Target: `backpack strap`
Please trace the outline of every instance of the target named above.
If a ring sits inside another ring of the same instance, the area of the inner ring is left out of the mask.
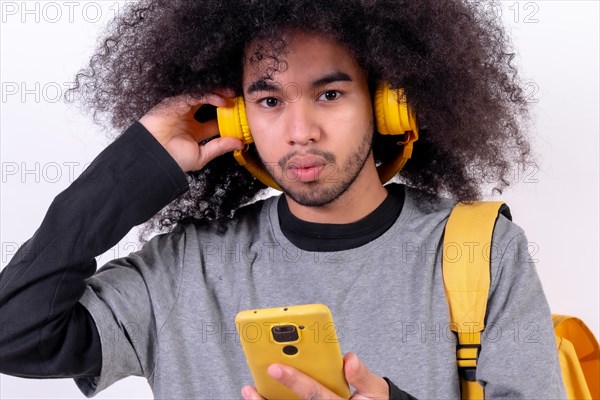
[[[452,211],[445,228],[442,261],[444,284],[450,312],[450,329],[456,333],[458,338],[457,351],[457,364],[461,381],[462,399],[484,399],[483,387],[478,384],[475,375],[486,311],[490,282],[490,268],[492,236],[496,221],[500,213],[511,219],[509,208],[501,201],[482,201],[468,204],[458,203]]]

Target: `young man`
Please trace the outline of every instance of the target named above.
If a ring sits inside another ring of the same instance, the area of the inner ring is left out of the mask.
[[[238,310],[322,302],[332,309],[345,362],[344,371],[356,398],[457,398],[459,394],[455,339],[448,330],[449,319],[440,266],[444,225],[455,201],[478,198],[484,178],[494,177],[502,185],[516,147],[518,160],[526,158],[528,150],[519,122],[526,101],[511,68],[503,32],[487,9],[467,2],[437,1],[412,3],[333,1],[176,3],[146,2],[133,6],[78,80],[81,90],[91,89],[94,110],[111,112],[115,127],[128,127],[71,186],[56,198],[41,226],[0,275],[1,322],[15,327],[0,339],[1,372],[28,377],[73,377],[87,397],[128,375],[146,376],[157,398],[233,398],[260,399],[251,381],[233,324]],[[527,241],[522,230],[501,215],[495,228],[486,326],[494,333],[483,340],[476,377],[490,398],[564,398],[549,311],[535,270],[527,255]],[[421,135],[401,176],[410,185],[383,185],[376,170],[404,149],[398,138],[385,139],[375,130],[374,89],[382,81],[403,88],[418,117]],[[218,124],[204,116],[208,106],[227,106],[237,94],[244,97],[248,126],[254,140],[251,150],[284,194],[242,207],[265,187],[226,154],[244,147],[238,139],[218,136]],[[96,272],[94,257],[114,245],[129,229],[154,217],[149,226],[173,228],[149,241],[141,251],[108,263]],[[283,365],[271,365],[268,374],[291,388],[300,398],[336,398],[314,378]],[[455,199],[437,196],[448,191]]]

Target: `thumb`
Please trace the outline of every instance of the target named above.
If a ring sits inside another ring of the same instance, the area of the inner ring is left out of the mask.
[[[200,151],[197,168],[198,170],[204,167],[208,163],[214,159],[224,154],[235,150],[239,150],[244,147],[243,143],[238,139],[231,137],[218,137],[199,147]]]
[[[349,352],[344,357],[344,368],[346,379],[356,390],[355,395],[361,395],[361,397],[379,399],[387,399],[389,394],[389,387],[386,381],[381,377],[374,375],[359,359],[355,353]]]

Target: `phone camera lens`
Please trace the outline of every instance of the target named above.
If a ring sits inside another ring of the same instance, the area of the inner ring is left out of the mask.
[[[290,342],[297,341],[299,337],[298,332],[295,326],[291,325],[279,325],[272,328],[273,337],[276,342]]]

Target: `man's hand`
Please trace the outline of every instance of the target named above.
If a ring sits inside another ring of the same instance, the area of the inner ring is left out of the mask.
[[[211,160],[223,154],[244,147],[241,141],[232,137],[217,138],[201,146],[198,143],[204,140],[219,135],[217,120],[213,120],[203,123],[198,122],[194,117],[195,112],[203,105],[210,104],[218,107],[227,105],[227,97],[233,96],[233,92],[225,91],[221,93],[209,94],[199,99],[194,98],[188,95],[183,95],[167,98],[147,112],[139,121],[163,146],[175,160],[184,172],[200,170]]]
[[[358,358],[356,354],[349,352],[344,357],[344,372],[347,381],[356,389],[350,398],[356,400],[378,399],[388,400],[389,388],[387,383],[384,379],[373,374],[367,368]],[[324,399],[339,399],[341,398],[323,386],[313,379],[293,368],[282,364],[271,364],[268,369],[268,374],[273,378],[289,388],[300,398],[309,400]],[[242,388],[242,395],[245,400],[264,400],[253,386],[246,386]]]

